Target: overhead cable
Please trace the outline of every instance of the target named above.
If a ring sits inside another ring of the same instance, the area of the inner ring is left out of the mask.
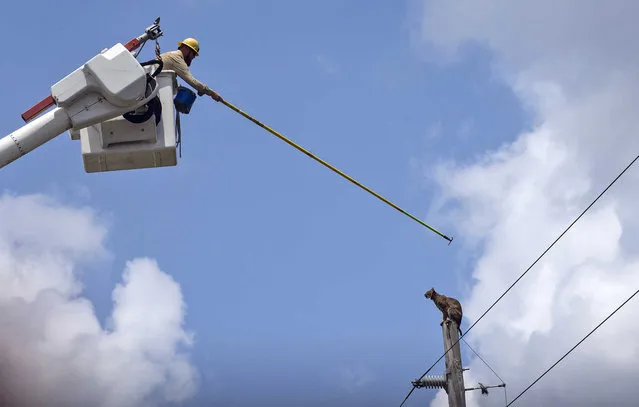
[[[576,222],[580,220],[583,216],[617,181],[639,158],[638,154],[608,185],[581,213],[542,253],[494,302],[459,338],[459,339],[436,360],[417,381],[421,380],[454,346],[478,323],[482,320],[487,313],[516,285],[541,259],[572,227]],[[402,407],[416,387],[414,385],[400,405]]]

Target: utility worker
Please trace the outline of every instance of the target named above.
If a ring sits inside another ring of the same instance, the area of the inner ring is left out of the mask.
[[[176,75],[183,79],[187,83],[197,90],[200,96],[205,94],[210,96],[215,100],[219,102],[223,99],[217,93],[201,82],[194,78],[190,72],[189,68],[193,59],[199,55],[199,42],[193,38],[188,38],[178,43],[178,49],[161,54],[160,57],[163,63],[163,70],[171,70],[176,72]]]

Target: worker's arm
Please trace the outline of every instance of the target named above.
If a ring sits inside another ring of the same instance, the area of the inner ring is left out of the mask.
[[[216,100],[221,100],[218,94],[203,83],[196,79],[191,73],[188,66],[186,65],[185,61],[180,58],[175,57],[171,55],[163,56],[163,62],[165,59],[164,69],[170,69],[175,71],[177,76],[183,79],[188,84],[197,90],[199,95],[205,94],[211,96]]]

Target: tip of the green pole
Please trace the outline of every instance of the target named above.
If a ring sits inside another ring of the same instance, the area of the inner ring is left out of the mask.
[[[454,237],[452,237],[448,238],[449,241],[448,246],[450,246],[450,245],[454,239]]]

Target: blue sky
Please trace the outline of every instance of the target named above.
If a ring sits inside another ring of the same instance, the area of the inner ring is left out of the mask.
[[[469,285],[468,254],[387,206],[226,107],[206,98],[199,98],[188,116],[182,116],[183,152],[178,167],[87,175],[83,170],[79,143],[69,140],[68,132],[2,170],[2,190],[22,194],[48,192],[71,204],[90,205],[112,222],[107,244],[114,257],[83,272],[87,295],[103,320],[112,311],[111,292],[127,260],[137,256],[151,256],[180,284],[188,309],[185,327],[196,334],[191,358],[203,375],[197,394],[187,405],[245,406],[254,402],[303,403],[307,405],[399,405],[413,380],[441,355],[440,313],[422,295],[431,286],[448,295],[465,296]],[[193,35],[201,42],[201,54],[192,65],[192,73],[231,102],[448,235],[458,233],[429,211],[435,191],[422,172],[442,160],[468,161],[510,138],[528,123],[512,93],[493,75],[491,55],[480,48],[465,48],[461,60],[445,65],[423,59],[413,42],[415,12],[411,2],[183,1],[159,0],[155,2],[113,2],[11,3],[0,18],[0,29],[8,54],[0,61],[2,98],[0,113],[6,134],[22,125],[19,114],[46,95],[51,85],[102,49],[136,36],[158,16],[162,16],[162,51],[175,49],[177,41]],[[423,390],[414,394],[408,405],[424,405],[435,391]],[[153,48],[147,44],[140,59],[151,58]],[[442,362],[433,373],[444,371]]]

